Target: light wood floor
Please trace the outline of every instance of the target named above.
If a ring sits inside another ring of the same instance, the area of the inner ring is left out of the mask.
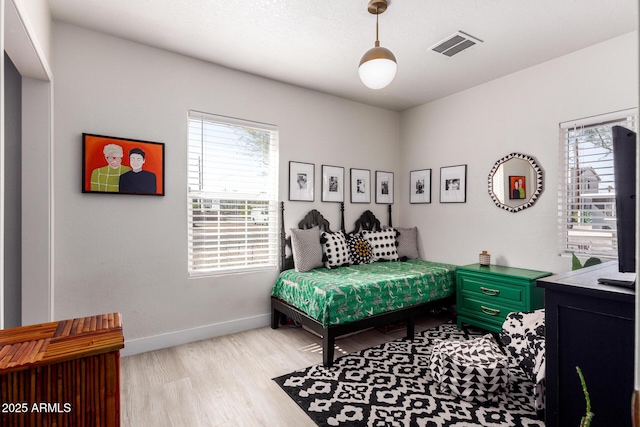
[[[123,426],[172,426],[268,426],[299,427],[316,425],[272,379],[278,376],[322,362],[321,339],[306,330],[281,326],[277,331],[267,327],[127,357],[121,358],[121,406]],[[386,334],[373,329],[336,340],[336,358],[342,354],[360,350],[388,341],[404,337],[405,329]],[[422,331],[451,319],[447,315],[422,317],[416,321],[416,331]]]

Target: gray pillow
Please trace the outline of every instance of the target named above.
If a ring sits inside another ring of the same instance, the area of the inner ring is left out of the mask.
[[[320,242],[320,230],[318,226],[307,229],[291,229],[291,241],[295,270],[299,272],[305,272],[323,266],[322,256],[323,258],[322,246]]]
[[[401,233],[397,237],[398,246],[397,249],[399,257],[405,257],[405,256],[409,259],[418,259],[419,257],[417,238],[417,227],[409,228],[405,228],[395,227],[398,232]]]

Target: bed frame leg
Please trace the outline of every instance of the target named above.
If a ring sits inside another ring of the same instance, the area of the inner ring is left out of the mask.
[[[407,334],[406,338],[412,341],[413,341],[414,337],[415,327],[415,318],[412,316],[407,319]]]
[[[272,312],[271,327],[273,329],[278,329],[280,323],[281,315],[279,311],[278,311],[274,308],[272,308]]]
[[[328,333],[323,336],[323,367],[331,367],[333,363],[334,354],[335,338]]]

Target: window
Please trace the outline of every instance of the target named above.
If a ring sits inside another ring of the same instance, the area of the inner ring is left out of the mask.
[[[188,268],[190,276],[277,266],[278,239],[277,222],[278,133],[275,126],[195,112],[189,112],[188,158]]]
[[[611,130],[612,126],[619,125],[635,131],[637,126],[636,110],[627,110],[619,112],[560,124],[560,135],[559,212],[559,222],[560,254],[574,253],[580,255],[605,259],[617,258],[617,246],[615,189]]]

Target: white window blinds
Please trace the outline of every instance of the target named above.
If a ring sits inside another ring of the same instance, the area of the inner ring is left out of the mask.
[[[277,225],[278,132],[275,126],[195,112],[189,112],[188,159],[188,232],[189,276],[277,266],[278,238]]]
[[[561,254],[570,253],[604,259],[612,259],[617,257],[617,243],[615,193],[611,127],[617,125],[637,131],[637,111],[632,109],[564,123],[560,124],[559,210],[559,248]]]

